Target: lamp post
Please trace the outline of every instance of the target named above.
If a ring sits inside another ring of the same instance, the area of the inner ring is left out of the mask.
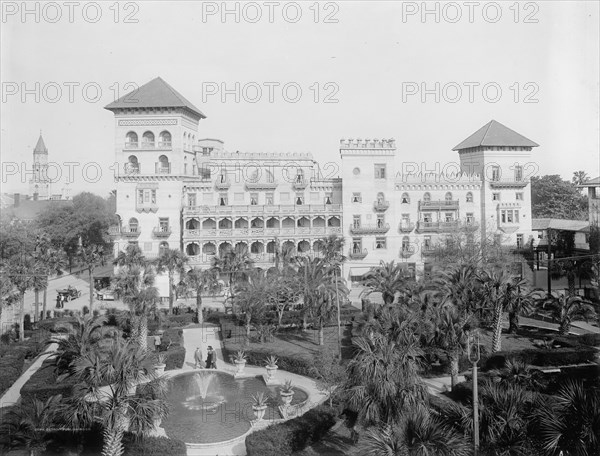
[[[473,383],[473,428],[474,456],[478,456],[479,444],[479,426],[478,403],[478,392],[477,369],[477,364],[480,359],[479,334],[477,330],[469,333],[468,340],[468,360],[472,363]]]

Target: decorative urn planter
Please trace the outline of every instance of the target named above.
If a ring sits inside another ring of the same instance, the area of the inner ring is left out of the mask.
[[[283,392],[283,391],[279,393],[284,404],[285,406],[290,405],[294,394],[294,392]]]
[[[162,363],[158,364],[155,364],[154,366],[154,370],[156,375],[160,375],[164,374],[165,368],[166,368],[166,364]]]
[[[267,381],[274,381],[275,379],[275,374],[278,368],[278,366],[276,365],[272,366],[268,365],[266,366],[267,374]]]
[[[268,406],[265,405],[261,406],[253,406],[252,408],[258,421],[262,420],[265,414],[267,407]]]
[[[236,365],[236,375],[242,374],[243,373],[245,368],[246,362],[245,360],[241,361],[237,360],[234,360],[234,364]]]

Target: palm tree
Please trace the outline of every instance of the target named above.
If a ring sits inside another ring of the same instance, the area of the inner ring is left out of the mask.
[[[143,349],[147,349],[148,325],[148,316],[152,314],[157,314],[159,297],[158,290],[154,285],[155,279],[154,272],[149,264],[144,267],[134,265],[121,267],[117,275],[115,282],[115,289],[117,293],[129,307],[134,329],[132,336]]]
[[[147,264],[147,261],[140,247],[136,244],[128,244],[125,251],[119,251],[117,256],[113,262],[114,265],[122,267],[124,266],[128,267],[133,266],[143,266]]]
[[[188,261],[188,257],[184,253],[177,249],[165,249],[160,256],[156,264],[157,272],[160,273],[168,272],[169,288],[169,313],[173,314],[173,309],[175,286],[174,280],[175,272],[183,270]]]
[[[35,281],[34,279],[36,268],[35,262],[31,256],[23,255],[14,255],[7,263],[8,276],[10,280],[19,293],[20,302],[19,309],[19,340],[24,341],[24,331],[25,295],[26,291],[33,288]]]
[[[364,438],[359,445],[359,453],[369,456],[430,456],[434,455],[447,456],[466,456],[471,454],[471,449],[468,440],[462,435],[450,427],[446,425],[426,408],[420,405],[404,415],[397,424],[368,429]]]
[[[213,269],[203,269],[199,267],[194,267],[187,272],[184,276],[184,281],[186,289],[194,291],[196,296],[196,306],[197,320],[199,324],[203,324],[202,301],[202,293],[214,294],[219,288],[216,271]]]
[[[573,320],[578,319],[583,319],[588,320],[596,317],[596,312],[589,302],[577,296],[560,295],[554,292],[544,299],[541,304],[544,309],[549,308],[555,322],[559,324],[559,335],[566,335],[569,331]]]
[[[513,294],[507,302],[507,306],[506,310],[508,311],[509,323],[508,333],[515,334],[519,328],[519,316],[530,316],[535,310],[535,302],[536,292],[532,291],[526,292],[522,291],[523,287],[519,284],[524,284],[524,281],[519,281],[516,286],[510,288],[509,292]]]
[[[273,282],[269,279],[260,270],[254,270],[248,274],[247,281],[240,283],[239,288],[239,292],[234,299],[234,303],[237,310],[245,316],[246,338],[250,338],[251,322],[259,320],[267,305],[273,303],[276,298],[274,291]]]
[[[576,185],[583,185],[589,178],[588,174],[584,171],[579,170],[581,171],[577,171],[573,172],[572,183]]]
[[[47,279],[46,282],[48,283],[51,275],[61,276],[67,265],[66,255],[64,251],[49,246],[40,252],[39,259],[42,265],[45,269]],[[43,290],[42,319],[46,319],[47,307],[47,285]],[[35,312],[39,315],[37,307]]]
[[[230,250],[226,251],[219,256],[214,258],[212,267],[220,274],[227,274],[229,280],[229,284],[232,301],[235,299],[235,288],[238,282],[244,280],[252,269],[254,268],[254,263],[250,258],[247,249],[245,249],[237,253],[235,250]]]
[[[48,429],[57,427],[59,420],[59,415],[60,403],[62,399],[62,395],[55,395],[44,401],[37,398],[30,399],[9,410],[3,417],[2,425],[0,423],[0,433],[3,437],[0,441],[1,445],[7,448],[24,447],[28,449],[30,456],[38,455],[45,451],[46,447]]]
[[[466,351],[469,334],[472,324],[472,317],[467,314],[461,315],[457,309],[452,307],[440,308],[433,311],[433,316],[434,328],[432,340],[432,344],[444,351],[450,360],[451,370],[451,388],[453,389],[458,382],[459,366],[459,361],[460,355]]]
[[[484,270],[479,279],[483,286],[483,294],[486,304],[492,311],[493,317],[492,330],[493,328],[492,343],[492,352],[496,352],[501,350],[501,337],[503,314],[505,310],[509,308],[512,299],[516,299],[515,295],[516,291],[520,286],[524,286],[525,282],[508,273],[506,269],[493,267],[488,270]]]
[[[542,386],[543,382],[543,374],[540,370],[531,368],[528,364],[521,360],[515,360],[507,359],[504,367],[500,369],[490,371],[490,375],[497,376],[500,380],[500,384],[506,386],[515,385],[531,390],[535,390]]]
[[[323,260],[328,264],[340,267],[342,263],[346,262],[346,257],[342,254],[345,241],[343,237],[338,236],[334,234],[327,237],[325,237],[320,240],[322,248],[321,247],[322,256]]]
[[[417,358],[422,354],[414,335],[408,334],[397,339],[411,340],[411,343],[399,343],[386,335],[374,332],[370,338],[360,337],[355,340],[356,350],[356,356],[349,362],[347,370],[347,379],[342,388],[345,402],[351,410],[357,413],[359,422],[366,425],[392,424],[400,418],[404,410],[424,402],[427,397],[427,391],[418,374]]]
[[[94,280],[93,275],[96,268],[102,264],[104,264],[105,256],[104,247],[100,245],[94,244],[84,246],[80,244],[79,249],[79,256],[88,272],[89,288],[89,308],[90,314],[93,314],[94,292]]]
[[[543,402],[536,416],[539,428],[539,438],[547,454],[563,453],[567,455],[580,456],[586,456],[600,453],[600,394],[597,388],[585,388],[581,381],[568,380],[557,393],[548,400]]]
[[[87,428],[93,423],[100,423],[103,429],[103,443],[102,456],[121,456],[123,452],[122,437],[127,430],[139,436],[147,434],[156,428],[158,422],[166,417],[169,410],[164,399],[167,388],[167,381],[162,377],[156,377],[154,373],[144,373],[144,366],[149,362],[148,353],[137,344],[132,342],[115,341],[106,355],[101,355],[96,352],[87,353],[72,362],[72,369],[74,376],[79,382],[74,388],[74,395],[65,401],[62,412],[68,428]]]
[[[407,273],[401,266],[393,261],[386,263],[381,261],[380,266],[373,268],[363,276],[363,285],[371,292],[378,292],[382,293],[382,297],[385,304],[389,305],[393,304],[395,298],[395,294],[405,286],[408,281]]]
[[[435,294],[442,304],[450,303],[455,306],[462,312],[474,313],[481,309],[478,308],[478,293],[477,268],[471,263],[462,263],[455,265],[450,265],[443,270],[439,271],[432,283]]]

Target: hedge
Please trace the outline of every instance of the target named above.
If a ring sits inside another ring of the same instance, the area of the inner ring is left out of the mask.
[[[507,360],[520,360],[529,365],[538,366],[556,366],[588,363],[594,361],[597,355],[597,350],[592,347],[582,345],[572,348],[540,349],[528,349],[517,351],[502,351],[493,353],[481,359],[480,365],[484,371],[495,369],[499,369],[505,366]]]
[[[35,397],[41,400],[46,400],[52,396],[60,394],[64,397],[68,397],[72,395],[72,390],[75,380],[70,378],[65,379],[59,383],[55,382],[57,377],[52,359],[46,359],[38,371],[34,373],[21,389],[20,393],[23,399],[31,399]]]
[[[165,370],[173,370],[182,368],[184,363],[186,351],[183,345],[183,330],[176,328],[168,329],[163,333],[162,339],[162,343],[159,350],[167,354],[167,358],[165,362],[166,365]],[[168,339],[172,342],[168,350],[166,348],[168,345]]]
[[[34,358],[40,353],[44,345],[34,339],[29,341],[13,343],[9,345],[0,345],[0,396],[12,386],[17,379],[21,376],[26,359],[30,359]]]
[[[275,424],[246,436],[245,443],[248,456],[291,456],[294,452],[302,450],[309,445],[320,440],[330,429],[335,423],[337,414],[336,409],[321,405],[308,411],[303,415],[279,424]]]
[[[124,455],[129,456],[163,456],[167,455],[172,456],[185,456],[187,453],[187,448],[184,442],[179,440],[165,437],[146,437],[140,440],[136,440],[133,436],[127,435],[124,439]]]

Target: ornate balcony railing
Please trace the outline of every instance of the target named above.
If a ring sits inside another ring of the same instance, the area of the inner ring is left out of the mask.
[[[138,147],[138,142],[126,142],[124,146],[125,146],[125,149],[137,149]]]
[[[170,236],[172,232],[170,227],[159,227],[161,226],[153,228],[153,235],[158,238],[168,237]]]
[[[366,248],[359,250],[350,249],[348,256],[352,259],[355,260],[361,260],[365,258],[367,256],[368,252]]]
[[[443,200],[425,201],[419,200],[419,210],[455,210],[459,209],[459,200]]]
[[[250,190],[269,190],[274,189],[278,186],[278,182],[277,181],[269,182],[256,182],[246,181],[245,184],[247,189]]]
[[[422,233],[425,232],[444,232],[456,230],[459,226],[459,221],[443,222],[429,222],[419,221],[417,225],[417,231]]]
[[[529,184],[529,179],[522,178],[518,179],[513,177],[514,178],[503,178],[493,179],[489,181],[490,187],[495,188],[523,188]]]
[[[121,235],[121,227],[119,226],[111,226],[108,228],[108,232],[109,236],[117,237]]]
[[[379,226],[375,225],[363,225],[359,227],[355,227],[354,225],[350,225],[350,233],[356,235],[380,234],[388,233],[390,227],[387,223]]]
[[[304,179],[300,179],[302,180],[298,180],[294,181],[293,186],[294,189],[297,190],[304,190],[308,185],[308,181]]]
[[[259,215],[260,214],[267,216],[268,215],[278,216],[290,214],[300,214],[304,213],[318,215],[336,215],[341,216],[342,212],[341,205],[335,205],[246,205],[208,206],[204,205],[188,206],[183,208],[184,215],[190,216],[207,215],[236,214],[236,216],[247,214]]]
[[[321,237],[325,235],[341,234],[341,227],[289,227],[273,228],[255,227],[253,228],[239,228],[229,229],[225,228],[215,229],[185,229],[183,235],[185,239],[193,239],[200,238],[211,239],[215,238],[224,239],[228,239],[262,237],[274,237],[282,235],[296,235],[316,237]]]
[[[141,229],[139,227],[135,228],[124,227],[122,228],[121,229],[121,234],[123,237],[130,238],[135,238],[139,237],[141,233]]]
[[[413,231],[415,227],[415,223],[411,222],[405,223],[401,222],[399,225],[399,231],[404,233],[408,233]]]
[[[171,170],[171,165],[170,163],[166,163],[156,162],[155,165],[155,170],[156,174],[170,174]]]
[[[163,149],[167,149],[172,148],[172,142],[170,141],[159,141],[158,144],[158,148]]]
[[[383,212],[387,210],[388,209],[390,205],[389,201],[375,201],[374,204],[374,210],[378,212]]]
[[[221,190],[225,190],[230,188],[231,184],[232,183],[228,180],[222,182],[221,181],[217,181],[215,184],[216,189]]]
[[[155,143],[153,142],[142,142],[141,147],[143,149],[154,149],[155,147]]]

